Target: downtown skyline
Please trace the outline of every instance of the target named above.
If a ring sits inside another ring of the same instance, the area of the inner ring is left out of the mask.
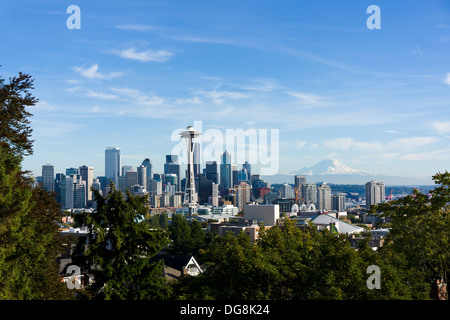
[[[279,173],[291,173],[303,167],[309,167],[326,158],[335,158],[359,170],[406,177],[428,178],[437,172],[447,170],[450,159],[450,109],[446,107],[450,97],[450,60],[447,53],[450,45],[450,5],[438,0],[425,3],[418,1],[316,1],[312,3],[285,1],[276,3],[268,1],[199,1],[192,3],[177,1],[132,1],[125,4],[76,1],[81,10],[81,30],[69,30],[66,26],[68,1],[46,1],[38,4],[26,0],[3,4],[0,16],[1,40],[7,50],[3,53],[0,70],[6,79],[20,71],[31,74],[35,80],[35,95],[40,101],[36,107],[30,109],[34,143],[34,154],[25,158],[23,168],[39,176],[43,164],[50,163],[55,166],[55,172],[63,172],[67,167],[86,165],[93,166],[96,177],[104,174],[104,148],[111,145],[121,149],[123,164],[137,166],[146,158],[153,160],[154,172],[163,172],[164,158],[177,143],[170,140],[173,131],[202,120],[203,129],[279,129]],[[366,8],[373,3],[381,8],[381,30],[368,30]]]

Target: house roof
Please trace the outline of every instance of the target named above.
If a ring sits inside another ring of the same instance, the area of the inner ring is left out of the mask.
[[[175,255],[163,252],[161,252],[156,255],[150,259],[151,262],[155,262],[160,260],[163,259],[165,265],[174,269],[179,270],[183,270],[183,268],[187,266],[192,257],[191,255],[185,255],[175,254]]]
[[[310,220],[315,224],[326,225],[337,222],[339,223],[339,233],[344,233],[348,234],[357,233],[363,232],[365,229],[348,223],[335,218],[327,214],[319,214],[310,218]]]

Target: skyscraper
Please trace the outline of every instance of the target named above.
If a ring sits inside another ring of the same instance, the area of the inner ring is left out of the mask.
[[[317,188],[317,197],[318,209],[321,210],[331,210],[332,208],[331,187],[326,184],[325,183],[323,184]]]
[[[180,181],[181,183],[180,174],[180,165],[178,159],[178,155],[166,155],[166,162],[164,165],[164,174],[176,174],[177,176],[177,190],[180,190]]]
[[[195,176],[201,173],[200,169],[201,159],[201,149],[200,144],[199,142],[195,142],[194,145],[193,164],[194,172],[194,176]]]
[[[337,193],[332,196],[332,209],[338,211],[344,211],[345,209],[345,204],[346,194],[344,193]]]
[[[80,166],[79,170],[80,174],[82,180],[85,181],[86,187],[86,202],[91,201],[92,199],[92,194],[91,187],[94,180],[94,178],[93,167],[88,166],[86,165],[82,165],[84,166]]]
[[[226,150],[222,155],[222,162],[220,166],[220,185],[222,189],[223,190],[228,189],[232,187],[232,181],[231,160],[231,156]]]
[[[292,185],[287,184],[283,184],[280,189],[280,197],[284,199],[290,198],[294,198],[294,191],[291,186]]]
[[[371,205],[377,204],[383,202],[385,199],[385,185],[383,182],[379,182],[379,181],[374,180],[369,182],[368,181],[365,185],[366,193],[366,209],[369,210]]]
[[[120,170],[120,149],[116,147],[107,147],[105,151],[105,176],[116,185],[116,189],[118,189]]]
[[[298,198],[303,199],[304,199],[304,195],[302,193],[302,185],[306,184],[306,176],[304,175],[295,175],[294,177],[295,189],[298,193]]]
[[[127,170],[125,175],[126,177],[126,188],[131,192],[133,185],[134,187],[137,183],[138,185],[138,172],[135,170]]]
[[[147,167],[143,166],[145,165],[140,165],[142,166],[137,167],[138,179],[138,184],[144,188],[144,189],[148,190],[147,184],[148,179],[147,178]]]
[[[42,166],[42,177],[43,189],[47,191],[52,192],[55,190],[54,185],[54,166],[50,164],[46,164]]]
[[[152,183],[150,181],[153,177],[153,165],[151,160],[147,158],[142,162],[142,164],[146,169],[146,177],[147,179],[145,187],[146,188],[148,192],[151,188],[150,184]]]
[[[314,204],[315,205],[317,201],[317,188],[316,184],[303,184],[301,187],[303,197],[306,205]]]
[[[206,161],[205,174],[206,178],[217,184],[218,183],[218,179],[217,162],[215,161]]]

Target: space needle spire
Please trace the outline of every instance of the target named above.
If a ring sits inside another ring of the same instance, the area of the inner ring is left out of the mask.
[[[197,206],[197,202],[195,188],[194,165],[194,139],[199,137],[200,132],[195,130],[192,126],[189,125],[186,130],[181,132],[180,135],[186,140],[187,148],[187,154],[188,158],[187,171],[185,191],[184,198],[183,206],[188,207],[189,209],[189,216],[196,212]]]

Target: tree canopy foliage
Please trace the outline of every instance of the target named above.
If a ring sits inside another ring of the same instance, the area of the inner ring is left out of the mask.
[[[58,233],[59,207],[52,194],[42,190],[39,186],[33,187],[31,179],[22,170],[21,164],[24,156],[32,154],[31,129],[29,125],[31,115],[26,108],[34,105],[38,101],[32,95],[33,81],[30,75],[21,73],[16,77],[10,78],[8,83],[0,77],[0,299],[67,299],[72,297],[60,278],[56,257],[62,249]]]
[[[94,282],[89,289],[95,298],[104,299],[136,300],[149,299],[165,299],[169,293],[169,289],[161,275],[162,271],[162,263],[151,263],[150,258],[157,254],[168,242],[168,234],[163,230],[155,230],[150,228],[144,220],[147,210],[144,197],[136,197],[127,192],[126,197],[111,183],[111,192],[104,198],[98,191],[93,190],[95,199],[97,203],[97,210],[93,213],[82,213],[75,217],[78,223],[88,227],[90,231],[85,241],[86,246],[84,267],[88,273],[94,275]]]

